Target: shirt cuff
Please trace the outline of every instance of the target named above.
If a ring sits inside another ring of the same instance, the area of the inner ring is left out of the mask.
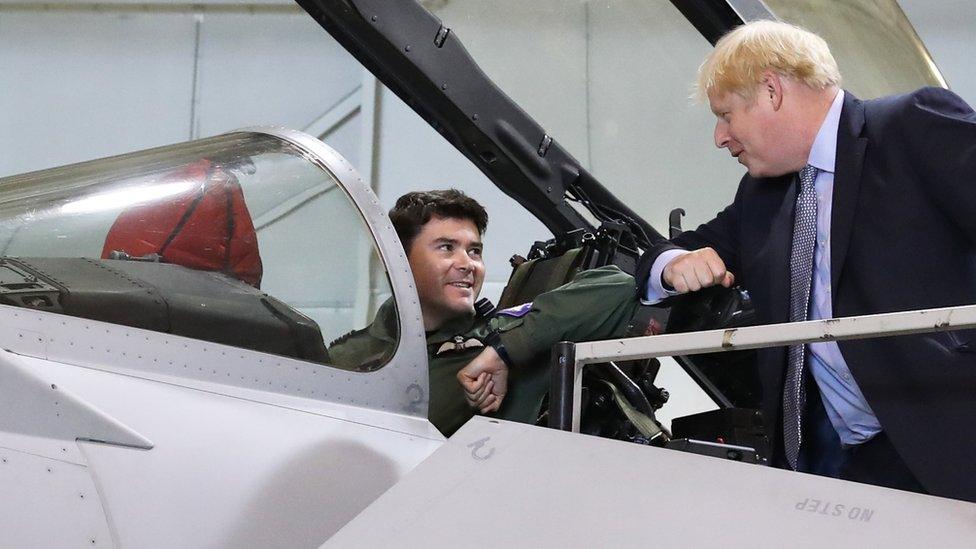
[[[662,274],[665,267],[675,258],[688,253],[688,250],[680,249],[672,249],[661,253],[656,259],[650,271],[647,284],[645,299],[645,304],[653,304],[662,300],[667,297],[678,295],[679,292],[664,288],[662,280]]]
[[[507,353],[512,364],[524,366],[530,363],[531,359],[539,353],[547,350],[544,344],[540,345],[538,341],[523,336],[521,326],[499,333],[499,338]]]

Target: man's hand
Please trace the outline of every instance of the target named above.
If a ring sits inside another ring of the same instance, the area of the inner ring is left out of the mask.
[[[698,290],[720,284],[725,287],[731,287],[734,282],[734,275],[726,269],[725,264],[716,252],[711,248],[707,247],[678,256],[666,265],[662,273],[662,281],[672,287],[679,293],[685,293]]]
[[[465,398],[470,406],[479,409],[482,414],[498,410],[505,396],[507,389],[508,368],[493,347],[488,346],[467,365],[458,372],[457,378],[465,393]]]

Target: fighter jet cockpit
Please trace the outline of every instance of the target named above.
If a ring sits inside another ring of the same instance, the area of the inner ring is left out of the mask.
[[[391,289],[365,220],[329,171],[290,142],[267,134],[240,133],[10,178],[2,182],[2,279],[0,297],[3,303],[185,336],[325,364],[330,363],[325,343],[369,322]],[[388,333],[390,344],[376,370],[396,351],[398,329],[395,321]]]

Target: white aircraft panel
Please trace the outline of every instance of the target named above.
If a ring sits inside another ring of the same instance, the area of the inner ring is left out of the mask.
[[[0,417],[0,444],[26,435],[31,441],[19,440],[16,447],[24,449],[28,446],[31,452],[51,458],[79,462],[74,442],[78,439],[93,440],[130,447],[151,448],[152,442],[105,414],[101,410],[40,375],[38,371],[29,366],[28,359],[5,351],[0,351],[0,400],[6,409]]]
[[[450,438],[446,444],[332,538],[324,547],[460,547],[482,542],[493,547],[687,547],[908,547],[971,548],[976,537],[976,504],[928,496],[530,426],[476,417]]]
[[[173,385],[35,359],[27,359],[39,373],[154,441],[151,451],[93,443],[80,443],[120,546],[145,548],[246,547],[316,547],[436,449],[443,442],[348,421]],[[66,520],[67,515],[50,515],[46,524],[52,528]]]
[[[14,450],[0,446],[0,484],[3,488],[3,495],[0,499],[0,546],[7,548],[110,548],[115,547],[98,494],[87,467]]]

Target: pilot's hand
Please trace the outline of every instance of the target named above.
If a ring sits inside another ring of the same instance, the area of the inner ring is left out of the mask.
[[[685,293],[698,290],[720,284],[725,287],[731,287],[734,282],[734,275],[726,269],[724,262],[712,248],[705,247],[679,256],[670,261],[665,267],[662,273],[662,281],[679,293]]]
[[[464,391],[466,400],[470,406],[478,409],[483,414],[498,410],[505,396],[507,389],[508,368],[493,347],[488,346],[467,365],[458,372],[457,378]]]

